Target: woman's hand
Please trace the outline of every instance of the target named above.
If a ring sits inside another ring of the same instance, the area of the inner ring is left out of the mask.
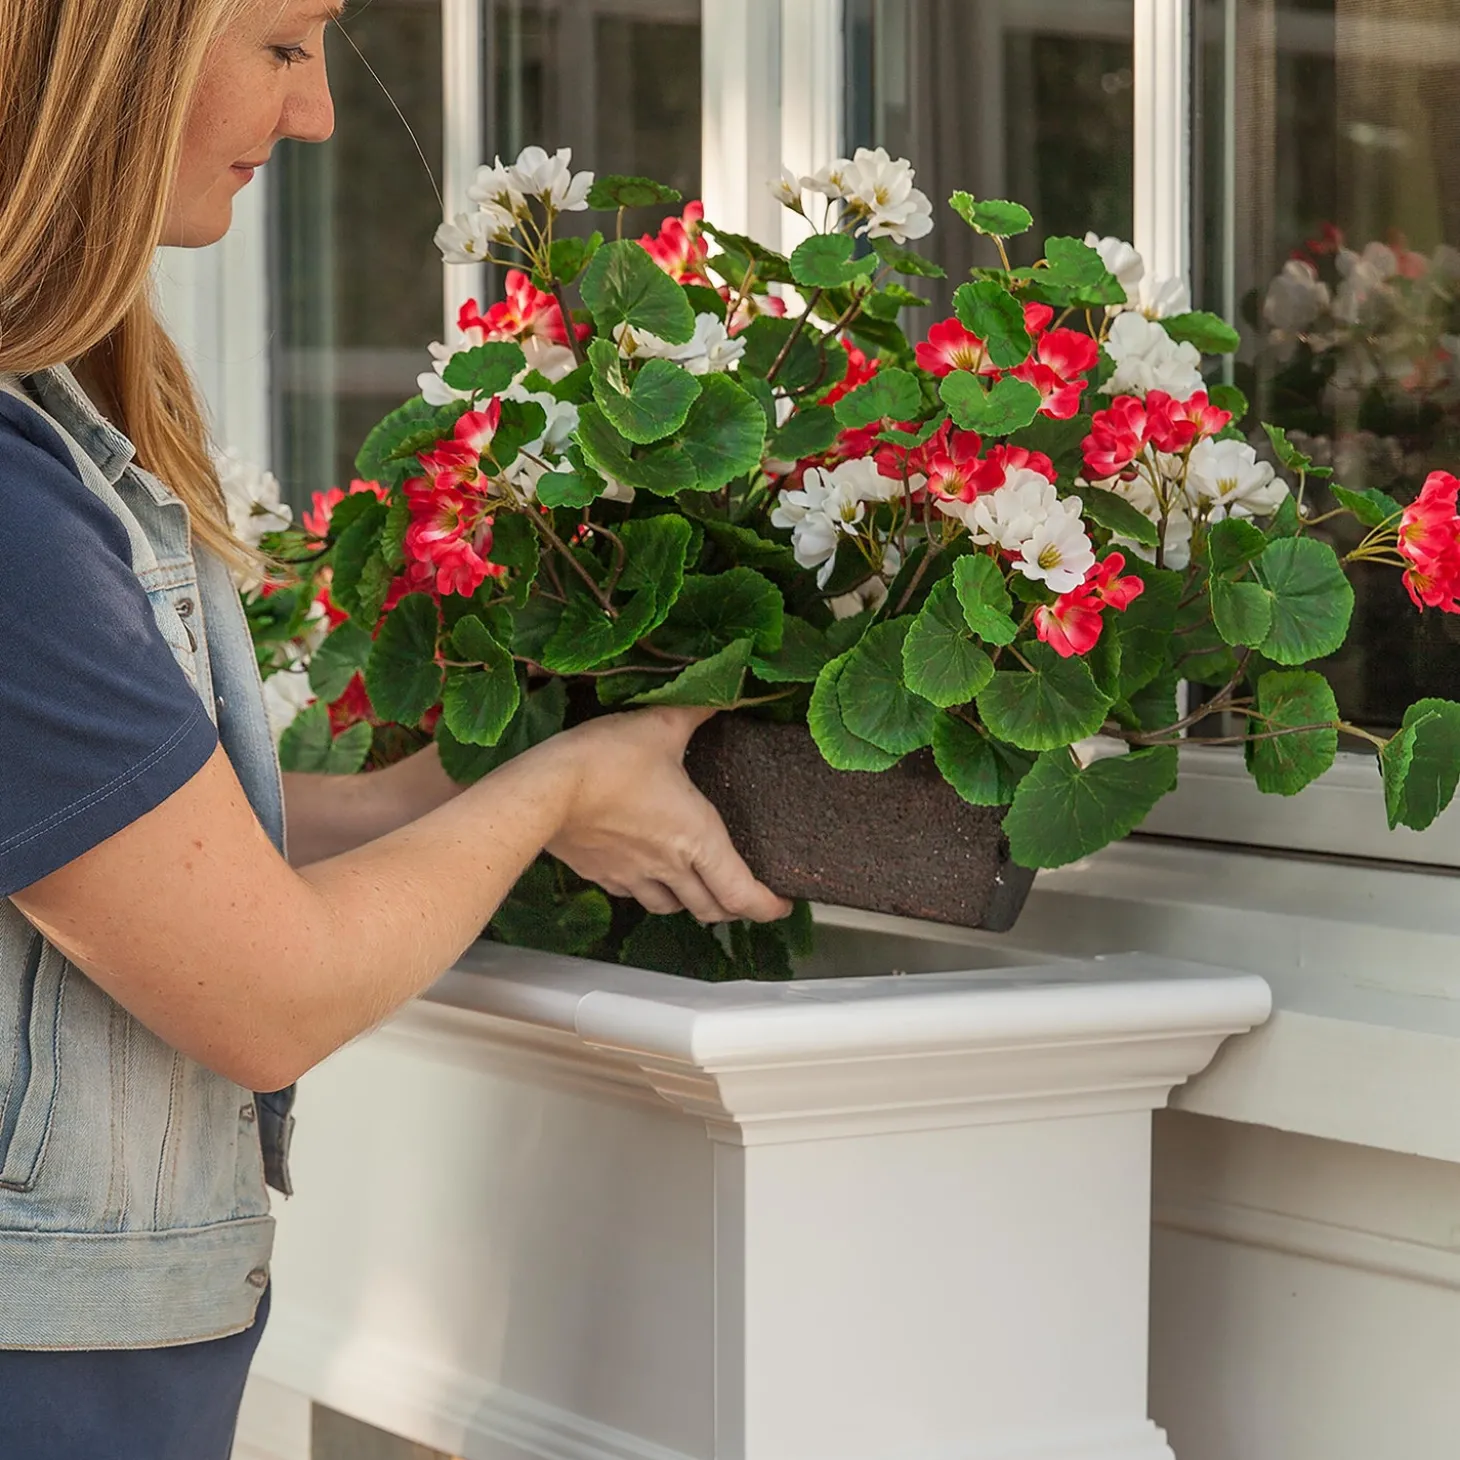
[[[575,727],[551,742],[557,750],[575,756],[579,778],[565,821],[546,849],[612,895],[634,897],[653,914],[686,910],[703,924],[740,918],[769,922],[789,915],[793,907],[758,881],[734,848],[716,810],[691,781],[682,764],[692,734],[716,712],[708,709],[664,707],[603,717]]]

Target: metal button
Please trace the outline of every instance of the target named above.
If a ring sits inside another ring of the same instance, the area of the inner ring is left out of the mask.
[[[239,1115],[240,1119],[248,1123],[253,1123],[256,1119],[256,1109],[254,1104],[251,1102],[240,1108]]]
[[[179,599],[176,605],[176,610],[181,618],[186,618],[192,614],[194,607],[193,601],[187,598]]]
[[[187,620],[193,614],[194,606],[192,599],[184,598],[178,601],[175,607],[187,635],[191,651],[196,653],[198,646],[196,638]]]
[[[268,1270],[264,1267],[257,1267],[248,1273],[246,1281],[256,1288],[262,1289],[268,1283]]]

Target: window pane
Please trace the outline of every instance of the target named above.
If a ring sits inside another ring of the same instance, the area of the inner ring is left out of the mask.
[[[272,376],[275,469],[295,505],[308,503],[310,492],[349,480],[356,451],[369,427],[413,392],[427,342],[441,335],[441,259],[432,239],[441,215],[431,177],[441,173],[441,11],[437,0],[373,0],[328,37],[328,58],[338,117],[335,138],[323,145],[284,144],[271,168]]]
[[[997,263],[991,244],[972,233],[945,205],[953,189],[1018,200],[1034,212],[1034,229],[1009,247],[1015,264],[1032,264],[1046,235],[1096,232],[1130,238],[1132,223],[1133,96],[1133,0],[846,0],[847,148],[879,145],[914,162],[920,186],[935,203],[935,232],[917,247],[939,259],[950,277],[932,289],[936,309],[947,314],[952,291],[973,264]]]
[[[1202,0],[1198,82],[1202,91],[1196,289],[1199,302],[1236,320],[1247,337],[1234,374],[1259,416],[1282,425],[1349,488],[1377,487],[1409,502],[1431,468],[1460,466],[1460,252],[1460,121],[1453,104],[1460,73],[1460,0]],[[1393,568],[1361,566],[1355,578],[1357,601],[1350,644],[1327,668],[1346,717],[1378,728],[1393,726],[1407,704],[1424,695],[1453,695],[1460,680],[1460,619],[1437,612],[1417,613]],[[1340,552],[1355,546],[1362,529],[1331,531]],[[1319,512],[1330,504],[1322,490],[1310,494]]]
[[[525,145],[573,148],[573,169],[646,176],[677,188],[687,200],[699,197],[701,165],[701,0],[490,0],[484,0],[488,55],[485,127],[488,153],[510,160]],[[657,228],[665,208],[631,211],[624,221],[626,237]],[[604,214],[578,213],[565,219],[567,231],[583,235],[604,224]]]

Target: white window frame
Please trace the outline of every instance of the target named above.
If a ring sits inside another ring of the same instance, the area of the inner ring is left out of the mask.
[[[703,0],[703,192],[708,215],[728,227],[794,247],[806,225],[776,203],[767,186],[783,162],[800,175],[838,155],[843,147],[842,0]],[[1257,793],[1238,752],[1194,746],[1183,752],[1180,785],[1147,819],[1144,832],[1303,853],[1326,853],[1439,866],[1460,866],[1460,807],[1453,807],[1426,833],[1388,832],[1379,777],[1371,757],[1348,753],[1297,801]],[[270,452],[266,189],[256,187],[240,196],[234,229],[222,244],[193,254],[166,250],[157,272],[164,312],[192,362],[212,411],[218,442],[251,459],[266,463]],[[1192,0],[1134,0],[1134,241],[1154,275],[1189,278],[1192,228]],[[448,214],[460,210],[483,147],[483,41],[478,0],[443,0],[444,197]],[[444,327],[449,331],[461,302],[482,289],[481,269],[443,268]],[[970,0],[983,5],[1013,4],[1027,26],[1029,0]]]

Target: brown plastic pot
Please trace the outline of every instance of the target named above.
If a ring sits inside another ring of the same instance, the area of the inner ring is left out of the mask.
[[[929,751],[916,752],[885,773],[839,772],[825,763],[805,726],[774,724],[742,714],[718,715],[695,735],[685,764],[693,780],[719,810],[739,851],[759,878],[783,896],[994,931],[1014,926],[1035,874],[1011,861],[1000,810],[965,803],[940,775]]]

